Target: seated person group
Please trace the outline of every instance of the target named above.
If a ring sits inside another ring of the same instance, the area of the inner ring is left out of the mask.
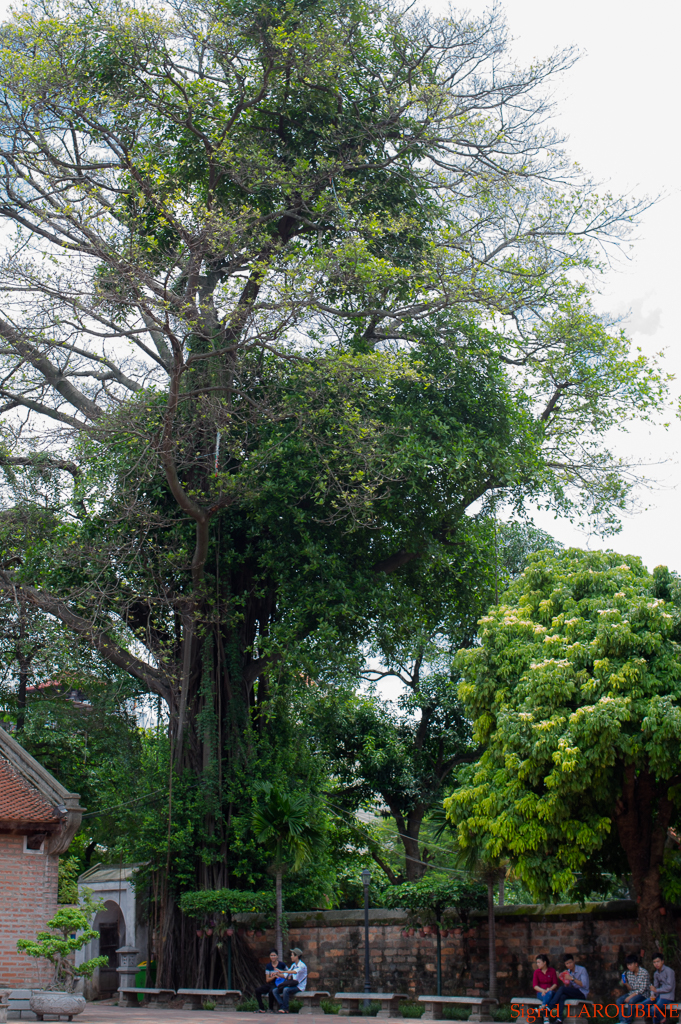
[[[267,1012],[263,1004],[262,997],[267,993],[270,1011],[275,1012],[275,1000],[278,1005],[278,1013],[289,1013],[289,1002],[292,996],[305,990],[307,979],[307,967],[302,959],[302,950],[295,946],[291,951],[292,964],[288,969],[275,949],[270,952],[270,964],[265,971],[266,983],[255,990],[259,1011],[263,1013]]]
[[[648,971],[641,966],[637,955],[631,953],[626,960],[626,969],[621,978],[625,991],[616,1001],[619,1008],[619,1021],[625,1024],[635,1015],[662,1020],[665,1016],[665,1007],[675,1001],[675,972],[665,964],[663,956],[659,954],[653,958],[654,974],[652,984]],[[533,975],[532,985],[544,1009],[550,1012],[557,1004],[559,1020],[565,1021],[565,1003],[570,999],[587,1000],[589,992],[589,977],[585,968],[575,964],[574,958],[570,953],[564,957],[565,970],[558,975],[545,954],[536,957],[536,969]],[[634,1012],[633,1003],[644,1003],[643,1013]]]

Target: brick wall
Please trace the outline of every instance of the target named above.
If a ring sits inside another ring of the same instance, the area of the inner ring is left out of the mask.
[[[37,932],[45,928],[46,923],[57,911],[58,855],[24,851],[24,836],[0,835],[0,987],[22,988],[41,987],[50,983],[49,970],[38,961],[17,952],[16,943],[18,938],[34,938]]]
[[[592,997],[609,1001],[623,968],[625,954],[641,949],[635,904],[627,900],[600,904],[542,907],[499,907],[496,916],[497,969],[499,997],[506,1001],[513,995],[531,995],[531,980],[535,954],[545,951],[562,970],[562,956],[570,952],[590,972]],[[303,949],[312,987],[337,991],[364,990],[364,940],[363,915],[355,911],[331,911],[307,914],[289,914],[288,947],[297,946]],[[374,990],[405,992],[415,995],[436,993],[436,936],[415,928],[411,935],[407,915],[401,911],[371,910],[370,915],[371,984]],[[443,994],[482,994],[488,988],[488,935],[486,915],[473,914],[468,927],[453,928],[442,940]],[[260,935],[252,929],[259,919],[243,917],[247,939],[264,964],[273,945],[273,931]]]

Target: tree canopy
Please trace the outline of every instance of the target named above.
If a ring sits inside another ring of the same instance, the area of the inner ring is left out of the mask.
[[[668,378],[592,307],[588,291],[606,244],[627,232],[641,205],[596,192],[548,126],[546,88],[552,76],[571,65],[570,52],[517,68],[499,14],[441,17],[366,0],[172,1],[164,5],[50,0],[22,5],[0,27],[0,212],[5,224],[0,262],[1,467],[5,476],[6,513],[0,522],[0,588],[7,598],[56,622],[165,702],[169,719],[168,746],[156,763],[169,771],[166,815],[143,822],[149,870],[162,873],[163,930],[180,927],[172,900],[182,889],[223,888],[258,861],[246,829],[255,786],[286,754],[306,779],[315,773],[281,724],[282,701],[341,660],[360,660],[369,626],[390,611],[394,576],[456,562],[459,582],[488,529],[485,516],[500,499],[519,509],[529,497],[614,528],[632,481],[628,466],[610,453],[605,439],[632,417],[652,417],[664,404]],[[160,949],[178,951],[165,933]],[[186,852],[198,840],[201,858]]]
[[[489,856],[507,855],[524,882],[537,897],[567,889],[581,869],[606,845],[613,830],[626,857],[636,893],[646,944],[661,930],[663,904],[660,881],[667,832],[679,810],[681,735],[681,621],[678,580],[661,567],[651,575],[636,557],[571,549],[557,555],[542,553],[532,556],[528,567],[481,623],[480,645],[460,653],[457,660],[462,676],[459,692],[474,721],[474,737],[487,748],[477,765],[468,769],[465,782],[445,801],[449,818],[458,825],[459,840],[464,847],[484,837]]]

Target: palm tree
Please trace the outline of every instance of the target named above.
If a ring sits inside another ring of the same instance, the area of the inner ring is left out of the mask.
[[[273,788],[269,783],[262,786],[264,796],[254,810],[251,823],[256,840],[264,845],[271,858],[271,869],[275,875],[276,895],[276,938],[275,942],[280,959],[283,955],[282,920],[282,887],[283,875],[286,870],[297,871],[311,861],[324,845],[325,831],[319,820],[319,809],[304,795],[291,795]]]

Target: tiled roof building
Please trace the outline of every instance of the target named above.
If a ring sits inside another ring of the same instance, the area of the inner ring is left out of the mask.
[[[78,795],[67,790],[6,732],[0,727],[0,988],[22,988],[39,987],[49,981],[40,977],[41,963],[16,952],[17,938],[34,938],[57,910],[58,856],[67,849],[83,818]]]

